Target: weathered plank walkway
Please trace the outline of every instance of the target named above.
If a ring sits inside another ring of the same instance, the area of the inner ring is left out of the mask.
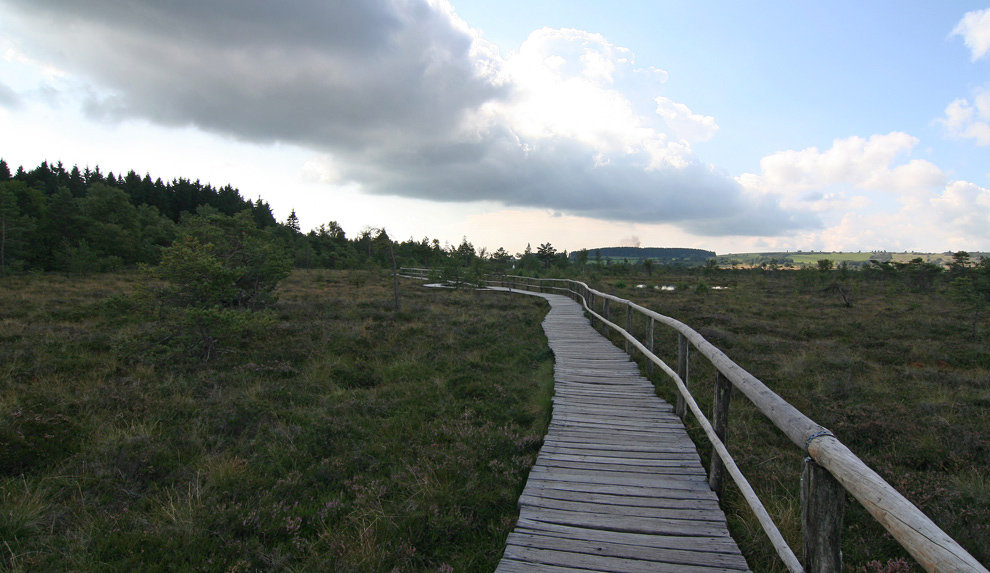
[[[543,325],[555,357],[555,393],[552,419],[545,442],[520,499],[520,516],[496,572],[539,571],[679,572],[748,570],[747,564],[727,530],[725,518],[709,485],[696,449],[670,405],[660,399],[629,357],[593,329],[578,304],[563,295],[542,294],[552,305]]]

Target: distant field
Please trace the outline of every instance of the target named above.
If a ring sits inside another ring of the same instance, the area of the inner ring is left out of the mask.
[[[951,256],[944,253],[917,253],[913,252],[901,253],[845,252],[804,252],[800,253],[784,252],[780,253],[768,252],[766,253],[737,253],[720,255],[716,258],[719,264],[725,266],[730,265],[734,262],[740,265],[757,265],[767,262],[771,259],[776,259],[782,265],[788,263],[796,266],[809,265],[816,265],[819,260],[828,259],[837,264],[843,262],[861,264],[865,263],[872,258],[881,261],[886,261],[906,263],[916,258],[922,258],[925,262],[946,263],[951,260]]]
[[[817,264],[817,260],[829,259],[835,262],[864,262],[869,260],[873,253],[808,253],[806,254],[791,254],[790,257],[796,264]]]

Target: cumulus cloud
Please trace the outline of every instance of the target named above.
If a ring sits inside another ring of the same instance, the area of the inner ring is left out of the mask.
[[[905,133],[894,132],[884,135],[836,139],[830,148],[823,151],[813,147],[797,151],[784,151],[762,158],[760,174],[744,174],[736,179],[754,197],[773,192],[781,197],[780,203],[790,212],[807,212],[819,214],[826,223],[822,229],[801,231],[787,238],[773,240],[776,247],[839,250],[860,248],[864,244],[884,245],[892,249],[914,249],[924,245],[942,245],[945,250],[978,249],[990,241],[990,190],[966,181],[952,181],[936,166],[930,162],[908,157],[919,140]]]
[[[940,195],[930,200],[930,207],[939,227],[955,235],[985,242],[990,240],[990,190],[966,181],[954,181],[949,184]]]
[[[983,88],[975,90],[972,103],[968,99],[962,98],[957,99],[948,105],[942,118],[937,121],[943,125],[950,136],[965,139],[973,139],[977,145],[990,145],[990,90]]]
[[[951,35],[958,35],[963,37],[966,46],[970,48],[972,54],[971,59],[975,61],[990,54],[990,9],[967,12],[954,29]]]
[[[366,193],[400,195],[442,201],[498,201],[506,205],[541,208],[602,219],[675,224],[691,232],[724,235],[751,233],[767,235],[821,225],[814,213],[783,210],[777,193],[753,194],[738,181],[699,161],[690,144],[711,138],[718,129],[716,121],[666,97],[654,97],[655,113],[646,113],[617,86],[633,77],[667,81],[664,70],[636,67],[634,54],[599,35],[577,30],[536,30],[508,59],[458,17],[448,0],[300,0],[289,4],[258,0],[136,0],[126,5],[98,0],[6,0],[30,56],[88,82],[85,109],[101,120],[145,119],[165,126],[190,126],[246,141],[288,143],[312,149],[318,156],[300,170],[306,180],[359,186]]]
[[[736,180],[747,189],[758,194],[775,193],[781,195],[784,206],[798,210],[821,211],[863,206],[864,198],[855,194],[863,190],[889,192],[901,196],[922,195],[945,183],[945,175],[938,167],[927,161],[915,159],[897,163],[918,144],[918,139],[903,132],[892,132],[885,135],[876,135],[866,138],[856,136],[834,140],[831,148],[823,151],[813,147],[798,151],[783,151],[765,157],[760,161],[761,174],[743,174]]]
[[[713,117],[695,114],[684,104],[675,102],[665,97],[661,96],[654,99],[657,104],[656,112],[665,122],[674,133],[689,141],[706,141],[716,134],[718,127]]]

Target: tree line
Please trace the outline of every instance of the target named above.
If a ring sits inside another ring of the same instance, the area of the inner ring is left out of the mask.
[[[30,170],[20,166],[13,173],[4,159],[0,158],[0,273],[30,271],[105,272],[160,263],[165,250],[206,220],[223,227],[222,220],[236,218],[250,225],[288,257],[293,266],[303,268],[354,269],[392,266],[393,259],[398,265],[445,269],[448,274],[466,274],[515,270],[532,273],[560,272],[589,264],[588,250],[571,253],[559,251],[547,242],[513,255],[501,247],[494,251],[476,249],[465,236],[459,245],[442,244],[436,239],[394,241],[384,229],[368,227],[350,238],[334,220],[304,232],[294,210],[283,223],[276,220],[269,204],[260,197],[253,201],[243,197],[239,190],[229,185],[219,187],[180,177],[167,182],[131,170],[124,174],[104,173],[98,168],[67,168],[61,163],[44,162]],[[613,274],[631,268],[621,264],[609,269]]]
[[[294,211],[284,222],[277,222],[267,201],[245,199],[237,189],[229,185],[218,187],[179,177],[167,182],[131,171],[121,175],[87,167],[83,169],[45,162],[30,171],[19,166],[13,174],[7,162],[0,158],[0,273],[15,271],[47,271],[90,272],[113,271],[142,264],[155,265],[161,261],[162,253],[200,219],[240,218],[260,231],[284,252],[297,267],[357,268],[386,263],[381,245],[387,236],[379,229],[366,229],[353,239],[348,238],[339,224],[332,220],[304,234]],[[452,257],[477,256],[467,240],[459,248],[442,248],[437,240],[409,241],[394,244],[403,265],[438,265]]]

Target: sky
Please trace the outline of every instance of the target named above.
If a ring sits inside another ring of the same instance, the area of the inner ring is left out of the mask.
[[[238,188],[247,199],[264,198],[282,222],[294,209],[304,230],[336,220],[351,237],[367,228],[385,228],[395,240],[431,238],[516,253],[549,242],[559,251],[610,246],[691,247],[726,253],[781,251],[990,251],[990,5],[964,1],[890,0],[837,2],[632,0],[294,0],[0,0],[0,156],[12,167],[34,168],[44,160],[169,180],[180,177]]]

